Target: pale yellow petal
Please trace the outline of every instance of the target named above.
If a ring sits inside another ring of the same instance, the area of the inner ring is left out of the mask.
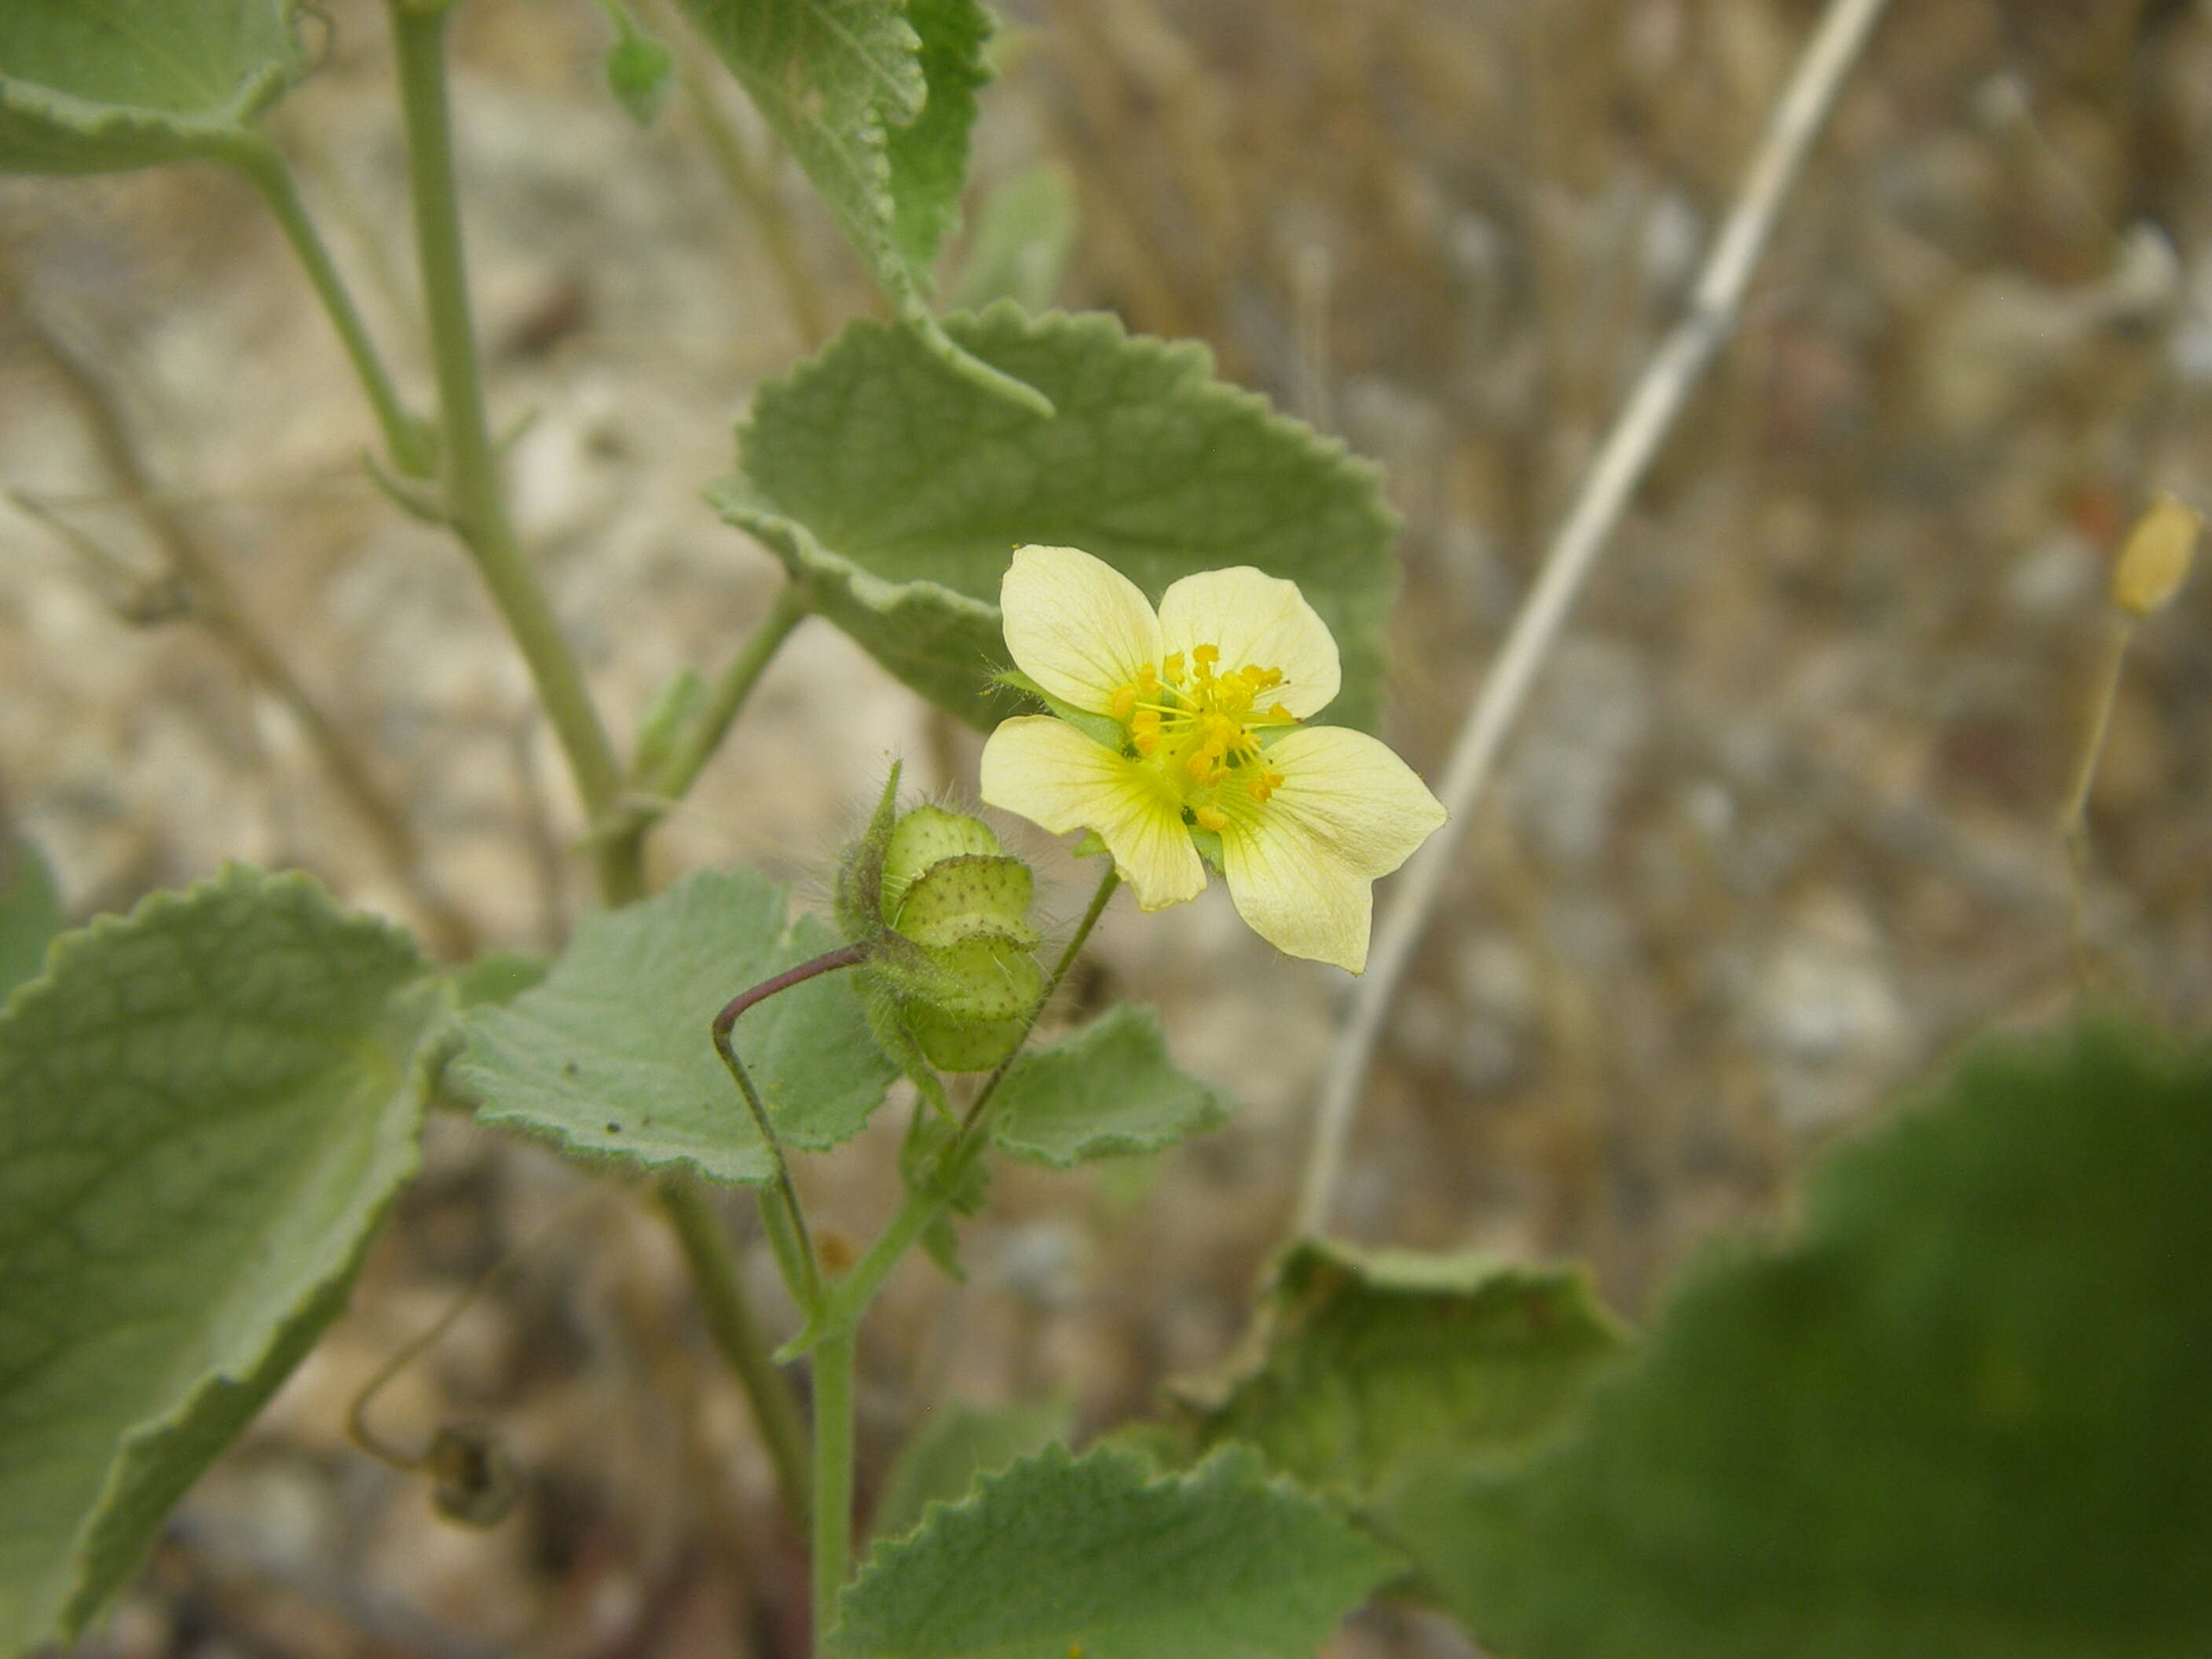
[[[1205,867],[1180,817],[1180,804],[1154,769],[1136,763],[1050,716],[1024,716],[1003,721],[987,741],[981,764],[981,793],[986,802],[1027,818],[1055,834],[1088,828],[1098,833],[1143,908],[1150,910],[1194,898],[1206,886]]]
[[[1292,581],[1268,575],[1249,566],[1198,573],[1177,580],[1164,594],[1158,617],[1164,650],[1187,653],[1202,643],[1219,647],[1218,670],[1225,672],[1248,665],[1279,669],[1285,677],[1282,686],[1264,695],[1261,708],[1276,701],[1299,720],[1312,717],[1334,699],[1340,686],[1340,654],[1330,631]]]
[[[1141,590],[1110,566],[1079,549],[1030,545],[1017,549],[1000,586],[1004,633],[1014,665],[1052,696],[1090,713],[1109,712],[1115,690],[1136,681],[1144,667],[1157,668],[1163,655],[1158,619]]]
[[[1267,763],[1285,779],[1266,803],[1235,814],[1223,834],[1224,872],[1237,910],[1258,933],[1290,954],[1329,962],[1355,973],[1364,970],[1370,937],[1372,880],[1397,868],[1446,818],[1443,810],[1423,782],[1386,745],[1361,733],[1323,726],[1290,732],[1267,750]]]

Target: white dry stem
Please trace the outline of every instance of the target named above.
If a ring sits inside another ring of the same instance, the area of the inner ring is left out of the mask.
[[[1296,1222],[1304,1236],[1325,1231],[1366,1074],[1393,996],[1425,924],[1457,843],[1529,690],[1579,591],[1689,393],[1729,336],[1757,258],[1850,69],[1885,9],[1887,0],[1831,0],[1770,120],[1738,198],[1705,262],[1686,311],[1644,369],[1548,550],[1540,572],[1448,757],[1438,793],[1452,818],[1414,857],[1393,890],[1324,1081]]]

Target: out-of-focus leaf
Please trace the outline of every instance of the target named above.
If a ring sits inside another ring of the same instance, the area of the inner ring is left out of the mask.
[[[1595,1372],[1620,1351],[1621,1334],[1577,1272],[1506,1266],[1489,1258],[1366,1250],[1310,1240],[1293,1247],[1278,1270],[1261,1353],[1201,1411],[1201,1444],[1236,1440],[1256,1445],[1273,1468],[1367,1505],[1414,1471],[1496,1462],[1518,1455],[1573,1410]]]
[[[641,904],[586,915],[544,981],[503,1007],[479,1006],[463,1018],[466,1047],[447,1075],[480,1101],[479,1118],[550,1136],[574,1154],[650,1168],[684,1162],[714,1181],[756,1185],[772,1177],[772,1159],[708,1036],[713,1016],[735,994],[839,945],[833,930],[812,916],[788,924],[784,890],[756,872],[697,872]],[[832,972],[769,998],[740,1018],[732,1043],[761,1092],[781,1138],[799,1148],[825,1149],[859,1133],[895,1074],[872,1037],[848,975]]]
[[[1051,412],[1036,391],[969,355],[940,327],[929,309],[936,256],[945,235],[957,225],[979,88],[990,77],[983,51],[993,30],[990,15],[975,0],[680,0],[685,10],[805,171],[905,324],[904,335],[956,378],[1033,418]]]
[[[604,69],[609,89],[639,127],[648,128],[656,121],[665,104],[675,67],[674,52],[664,42],[643,32],[624,32],[608,52]]]
[[[1155,1151],[1219,1126],[1233,1109],[1226,1094],[1179,1071],[1169,1058],[1156,1015],[1148,1008],[1124,1003],[1075,1034],[1018,1056],[1000,1086],[993,1132],[1000,1149],[1017,1157],[1062,1168],[1097,1158]]]
[[[0,7],[0,173],[71,173],[125,170],[196,157],[228,155],[252,139],[252,124],[297,76],[303,66],[294,26],[295,0],[7,0]]]
[[[1143,1458],[1118,1451],[1094,1451],[1078,1459],[1054,1447],[984,1480],[963,1504],[930,1510],[915,1532],[878,1546],[841,1602],[835,1650],[850,1659],[1304,1659],[1395,1566],[1389,1553],[1316,1501],[1283,1482],[1268,1483],[1250,1452],[1224,1452],[1186,1475],[1156,1476]]]
[[[395,1187],[415,1169],[430,1033],[445,1023],[448,1000],[404,935],[380,922],[341,915],[311,881],[234,866],[215,882],[149,898],[126,918],[106,917],[56,942],[46,974],[18,991],[0,1021],[0,1654],[80,1628],[137,1561],[175,1500],[276,1389],[342,1304],[364,1243]]]
[[[945,325],[966,349],[1051,396],[1058,415],[1040,422],[951,374],[903,331],[862,321],[786,379],[761,388],[738,441],[740,472],[708,492],[724,516],[762,539],[811,591],[819,609],[914,689],[969,722],[986,728],[1029,705],[996,677],[1009,665],[996,601],[1014,546],[1024,543],[1079,546],[1116,567],[1157,600],[1176,578],[1243,564],[1294,580],[1334,633],[1342,659],[1342,688],[1326,723],[1371,730],[1379,713],[1385,617],[1396,584],[1392,528],[1374,469],[1252,395],[1214,380],[1203,347],[1132,337],[1105,315],[1030,317],[1004,303]]]
[[[965,1498],[979,1479],[1067,1437],[1073,1428],[1073,1414],[1068,1401],[1058,1399],[985,1407],[956,1404],[934,1409],[895,1462],[872,1520],[871,1533],[880,1539],[896,1538],[913,1529],[933,1503],[956,1503]]]
[[[0,1007],[4,1007],[9,990],[38,975],[42,969],[49,942],[61,931],[64,921],[58,890],[38,849],[27,839],[0,837]]]
[[[999,300],[1010,300],[1032,313],[1042,313],[1054,304],[1078,225],[1077,198],[1073,173],[1063,163],[1044,161],[1004,179],[985,197],[969,249],[951,295],[951,304],[962,311],[979,311]]]
[[[1534,1659],[2170,1659],[2212,1650],[2212,1060],[2095,1023],[2062,1038],[1990,1042],[1884,1127],[1834,1152],[1814,1178],[1804,1224],[1784,1243],[1721,1254],[1692,1273],[1667,1304],[1643,1355],[1598,1385],[1575,1431],[1510,1470],[1441,1470],[1393,1515],[1396,1533],[1455,1607],[1498,1653]]]

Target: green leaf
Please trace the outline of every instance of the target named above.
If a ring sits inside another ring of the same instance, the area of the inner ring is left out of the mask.
[[[1620,1350],[1622,1335],[1577,1272],[1504,1266],[1483,1257],[1376,1251],[1307,1240],[1285,1256],[1273,1291],[1263,1353],[1201,1412],[1201,1444],[1234,1439],[1257,1446],[1273,1466],[1314,1488],[1332,1489],[1361,1504],[1374,1502],[1409,1473],[1444,1461],[1489,1462],[1519,1453],[1570,1413],[1598,1370]]]
[[[0,173],[70,173],[125,170],[195,157],[228,155],[256,139],[252,124],[297,78],[304,65],[294,27],[295,0],[8,0],[0,8]]]
[[[1068,1400],[1061,1398],[985,1407],[957,1403],[933,1410],[926,1423],[901,1451],[887,1479],[870,1524],[873,1536],[885,1540],[911,1532],[933,1503],[955,1504],[966,1497],[980,1478],[998,1472],[1017,1460],[1066,1440],[1073,1430],[1073,1413]]]
[[[447,1000],[404,934],[378,921],[342,915],[310,880],[233,866],[212,883],[149,898],[126,918],[106,917],[57,941],[47,975],[18,992],[0,1023],[0,1653],[78,1630],[141,1555],[172,1504],[276,1389],[342,1304],[364,1242],[396,1186],[415,1170],[428,1036],[445,1021]]]
[[[915,1532],[879,1546],[842,1601],[836,1650],[852,1659],[1310,1659],[1316,1648],[1395,1566],[1390,1555],[1314,1499],[1284,1483],[1268,1483],[1250,1452],[1224,1452],[1187,1475],[1156,1478],[1140,1456],[1096,1450],[1077,1460],[1055,1447],[984,1480],[963,1504],[931,1510]]]
[[[1170,1060],[1155,1012],[1138,1005],[1122,1004],[1053,1046],[1027,1051],[1016,1060],[1000,1086],[994,1132],[997,1146],[1015,1157],[1064,1169],[1092,1158],[1155,1151],[1216,1127],[1230,1115],[1234,1105],[1228,1095],[1179,1071]]]
[[[1396,581],[1392,525],[1374,469],[1252,395],[1215,380],[1203,346],[1131,337],[1106,315],[1029,317],[1005,303],[945,325],[965,349],[1052,397],[1058,416],[1036,421],[951,374],[903,331],[862,320],[787,379],[762,387],[739,437],[739,473],[708,493],[724,516],[763,540],[812,592],[824,613],[915,690],[979,727],[1024,711],[1024,698],[993,678],[1009,664],[996,603],[1013,547],[1024,543],[1079,546],[1128,574],[1154,600],[1180,576],[1244,563],[1295,580],[1336,636],[1344,686],[1326,722],[1370,730],[1377,719],[1386,617]]]
[[[58,893],[39,850],[27,839],[0,836],[0,1007],[13,988],[38,975],[43,969],[48,943],[62,930],[64,921]]]
[[[1077,228],[1078,212],[1074,175],[1064,163],[1048,161],[1034,164],[1000,183],[985,198],[970,246],[951,296],[957,309],[975,311],[1004,298],[1034,312],[1042,312],[1054,303]]]
[[[907,326],[902,335],[947,373],[990,400],[1035,418],[1050,414],[1050,404],[1030,387],[970,356],[937,323],[929,308],[936,253],[957,223],[979,87],[990,78],[983,49],[992,33],[991,15],[974,0],[681,0],[685,10],[805,171]]]
[[[709,1040],[714,1014],[734,994],[841,943],[829,926],[810,915],[787,926],[784,890],[755,872],[696,872],[656,897],[619,911],[587,914],[545,980],[505,1007],[474,1009],[463,1019],[466,1048],[449,1075],[480,1101],[479,1118],[549,1136],[572,1152],[651,1168],[681,1163],[718,1182],[758,1185],[773,1175],[769,1154]],[[848,974],[832,972],[770,998],[740,1018],[732,1042],[763,1096],[781,1138],[799,1148],[826,1149],[859,1133],[895,1073],[871,1037]]]
[[[1813,1182],[1804,1224],[1785,1243],[1719,1254],[1692,1273],[1668,1302],[1643,1356],[1596,1389],[1578,1431],[1515,1469],[1440,1474],[1399,1513],[1401,1534],[1455,1607],[1498,1652],[1540,1659],[2160,1659],[2212,1652],[2212,1059],[2167,1050],[2114,1024],[2091,1024],[2063,1039],[1992,1041],[1966,1058],[1937,1092],[1831,1157]]]

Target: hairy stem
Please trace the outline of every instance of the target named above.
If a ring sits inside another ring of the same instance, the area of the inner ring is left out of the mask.
[[[1741,192],[1701,270],[1686,310],[1643,371],[1546,554],[1540,574],[1461,728],[1437,792],[1451,818],[1408,863],[1376,927],[1373,951],[1325,1077],[1295,1225],[1302,1234],[1317,1234],[1326,1229],[1368,1066],[1394,995],[1422,933],[1455,849],[1521,709],[1584,582],[1692,389],[1729,337],[1758,257],[1854,63],[1883,12],[1887,0],[1830,0],[1755,153]]]
[[[774,1468],[782,1507],[794,1528],[805,1528],[811,1507],[805,1431],[793,1390],[769,1358],[770,1347],[746,1301],[728,1235],[697,1182],[678,1175],[663,1179],[657,1190],[657,1201],[680,1243],[711,1336],[741,1382]]]
[[[289,240],[337,331],[378,419],[392,462],[405,476],[424,479],[433,475],[437,459],[434,431],[407,410],[325,242],[307,212],[289,166],[274,143],[257,134],[253,141],[238,145],[230,158],[259,191]]]
[[[848,1274],[830,1287],[824,1316],[811,1333],[817,1343],[831,1334],[850,1331],[896,1264],[943,1211],[988,1143],[991,1110],[999,1088],[1028,1038],[1025,1030],[1023,1043],[988,1076],[963,1116],[960,1132],[944,1152],[934,1170],[923,1172],[883,1233],[876,1238]],[[1086,941],[1119,884],[1118,873],[1109,867],[1051,973],[1029,1021],[1031,1031]]]
[[[849,1331],[821,1340],[811,1353],[814,1435],[814,1495],[812,1558],[813,1653],[826,1656],[838,1598],[849,1573],[854,1475],[854,1379],[856,1342]]]
[[[509,517],[488,422],[467,289],[447,88],[444,9],[428,13],[403,0],[390,0],[406,131],[416,236],[438,387],[448,517],[471,554],[526,662],[568,761],[590,824],[600,827],[623,787],[621,770],[574,655],[562,633],[543,586],[521,549]],[[627,902],[643,890],[635,873],[610,864],[603,838],[597,842],[603,895],[610,904]]]

